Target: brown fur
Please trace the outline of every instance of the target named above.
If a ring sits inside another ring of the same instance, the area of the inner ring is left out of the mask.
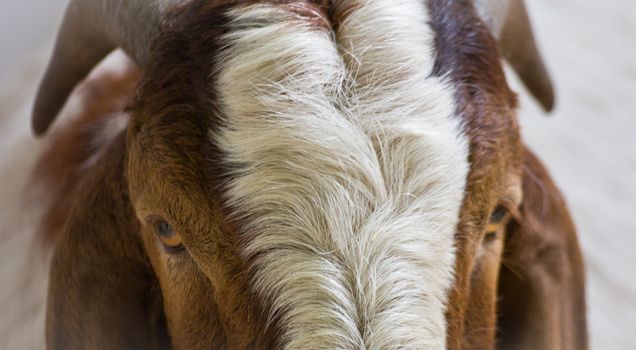
[[[165,338],[160,313],[154,311],[161,297],[153,286],[156,282],[138,236],[139,224],[134,218],[123,175],[127,158],[123,135],[119,135],[107,149],[99,163],[88,171],[78,189],[75,203],[82,204],[73,206],[63,234],[60,238],[52,263],[47,312],[47,348],[52,349],[127,349],[156,348]]]
[[[518,310],[506,302],[507,308],[497,309],[499,278],[501,262],[521,259],[514,254],[533,252],[542,249],[537,240],[528,240],[523,246],[524,251],[515,250],[510,257],[509,246],[516,243],[512,232],[508,229],[500,239],[505,242],[507,255],[502,258],[503,243],[495,244],[482,240],[490,211],[515,191],[514,184],[523,184],[524,199],[520,216],[512,221],[511,227],[523,227],[526,218],[537,214],[526,210],[536,188],[528,185],[528,177],[522,177],[522,167],[536,166],[537,162],[527,165],[529,158],[524,153],[515,116],[516,98],[507,86],[497,53],[496,43],[471,6],[462,1],[434,0],[429,3],[433,18],[432,24],[437,34],[437,75],[449,74],[459,89],[457,95],[461,115],[464,119],[466,132],[469,136],[471,169],[456,239],[458,254],[456,265],[456,283],[449,300],[447,345],[449,349],[491,349],[496,345],[497,333],[502,340],[497,346],[507,349],[519,349],[514,344],[531,344],[522,342],[512,343],[506,329],[526,330],[508,314]],[[578,296],[575,306],[568,308],[569,315],[561,321],[556,320],[557,311],[553,308],[550,314],[554,321],[541,324],[534,317],[532,336],[537,347],[523,347],[530,349],[584,348],[587,342],[585,334],[585,309],[581,294],[584,286],[581,278],[570,283],[556,284],[552,301],[545,294],[536,298],[537,307],[544,307],[550,303],[559,303],[569,296]],[[576,241],[570,237],[576,237],[562,200],[553,220],[557,221],[555,235],[566,235],[572,243],[560,245],[571,252],[566,255],[568,266],[563,273],[582,277],[582,262]],[[557,261],[544,261],[547,257],[524,262],[556,269]],[[540,173],[540,181],[552,183],[546,173]],[[559,328],[565,335],[556,338],[550,333]],[[532,317],[526,312],[522,317]],[[504,276],[510,271],[503,269]],[[479,256],[480,249],[486,253]]]
[[[250,290],[250,262],[238,255],[244,238],[237,231],[241,223],[226,220],[229,209],[222,202],[223,185],[230,173],[219,149],[208,141],[208,130],[218,128],[221,122],[214,84],[215,60],[222,48],[217,39],[228,30],[224,10],[243,1],[196,1],[175,11],[157,38],[134,101],[127,135],[120,135],[104,146],[97,164],[80,173],[75,171],[89,156],[83,153],[89,139],[81,131],[115,110],[122,110],[117,85],[103,84],[106,98],[59,132],[39,170],[47,183],[61,183],[58,194],[69,193],[69,205],[49,212],[45,226],[51,231],[60,230],[61,222],[66,221],[53,261],[49,299],[47,343],[50,349],[81,348],[271,349],[281,340],[277,321],[264,327],[267,309]],[[514,112],[516,101],[505,80],[494,41],[468,1],[431,0],[429,4],[438,52],[435,75],[448,75],[457,89],[456,97],[470,143],[471,168],[456,238],[457,256],[455,285],[450,295],[447,316],[449,349],[519,349],[577,349],[586,348],[582,263],[573,227],[561,197],[538,161],[522,145]],[[158,215],[170,221],[190,253],[168,257],[155,236],[150,218]],[[333,15],[320,1],[278,2],[322,26],[325,13]],[[495,239],[484,239],[490,213],[499,203],[509,207],[514,215],[498,228]],[[523,203],[519,206],[521,189],[524,193]]]
[[[496,294],[498,258],[480,262],[476,259],[490,212],[498,203],[508,189],[503,186],[506,176],[518,176],[520,164],[519,157],[520,146],[517,126],[513,116],[514,98],[505,82],[503,73],[497,54],[495,42],[472,8],[463,2],[440,0],[431,2],[432,24],[437,34],[436,42],[438,53],[436,70],[438,74],[449,74],[458,88],[457,96],[459,112],[465,120],[465,128],[470,140],[470,158],[471,166],[456,239],[457,253],[455,286],[450,296],[448,311],[448,329],[447,344],[449,349],[460,349],[467,347],[477,349],[490,349],[494,347],[496,326]]]

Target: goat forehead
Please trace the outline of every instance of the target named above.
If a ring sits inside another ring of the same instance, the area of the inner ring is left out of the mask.
[[[425,5],[418,0],[337,1],[333,12],[341,20],[336,31],[321,25],[321,12],[304,11],[300,17],[294,7],[260,4],[241,7],[230,12],[229,32],[222,38],[227,45],[219,62],[217,86],[224,126],[210,131],[210,138],[222,151],[232,170],[225,187],[228,208],[243,234],[249,238],[242,251],[253,265],[253,290],[282,328],[284,348],[350,348],[389,349],[397,346],[413,348],[444,348],[446,293],[452,282],[454,259],[453,241],[468,170],[468,146],[457,119],[452,87],[442,79],[433,76],[434,39]]]

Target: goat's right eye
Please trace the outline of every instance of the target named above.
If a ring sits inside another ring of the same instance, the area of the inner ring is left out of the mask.
[[[169,223],[164,220],[157,220],[154,225],[155,233],[161,242],[164,248],[167,252],[172,254],[177,253],[183,250],[183,244],[181,239],[178,233],[176,233]]]

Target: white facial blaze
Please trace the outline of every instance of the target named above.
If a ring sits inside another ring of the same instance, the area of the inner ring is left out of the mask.
[[[453,242],[468,169],[468,147],[456,117],[452,89],[442,79],[430,76],[434,61],[434,34],[429,26],[426,5],[420,0],[338,1],[335,15],[353,8],[334,33],[290,12],[288,7],[262,4],[242,7],[232,12],[231,32],[225,39],[230,47],[223,55],[218,84],[225,126],[211,137],[238,169],[227,186],[228,203],[244,224],[240,231],[249,238],[244,254],[255,259],[253,287],[278,320],[284,334],[283,344],[285,349],[441,349],[445,347],[445,301],[453,278],[454,256]]]

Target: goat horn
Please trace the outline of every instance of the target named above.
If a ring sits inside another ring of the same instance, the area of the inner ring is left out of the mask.
[[[32,116],[32,128],[36,135],[43,135],[54,120],[76,84],[84,78],[105,56],[119,46],[130,55],[140,68],[144,68],[150,42],[163,17],[164,11],[172,1],[166,0],[72,0],[67,8],[63,22],[59,31],[53,54],[37,93]]]
[[[534,37],[526,7],[523,0],[475,0],[476,7],[481,17],[498,41],[502,55],[507,60],[533,96],[537,99],[546,111],[552,111],[555,101],[555,96],[553,85],[538,48]]]

